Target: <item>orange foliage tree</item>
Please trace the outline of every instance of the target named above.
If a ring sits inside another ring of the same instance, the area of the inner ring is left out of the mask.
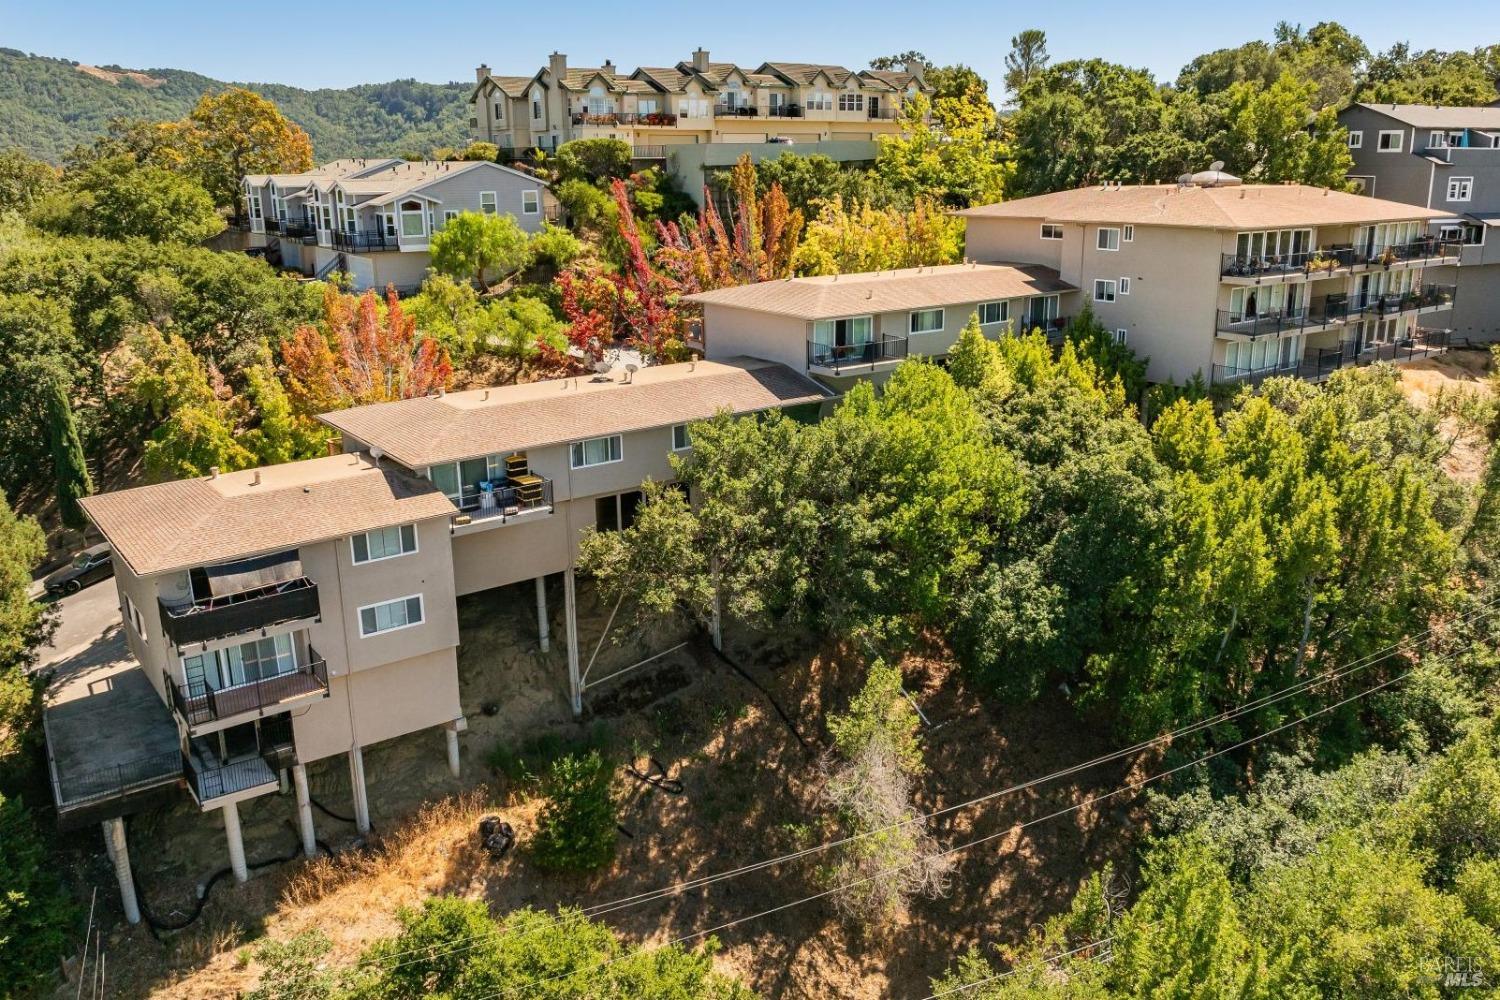
[[[446,350],[435,340],[417,335],[414,319],[406,315],[393,287],[387,287],[384,309],[373,289],[356,298],[330,285],[324,292],[322,327],[300,326],[281,348],[288,393],[299,413],[316,413],[344,407],[423,396],[449,384],[453,368]]]

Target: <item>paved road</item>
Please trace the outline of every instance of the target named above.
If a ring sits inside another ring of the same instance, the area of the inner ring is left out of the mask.
[[[59,628],[51,645],[41,650],[38,667],[44,668],[76,656],[101,639],[124,646],[118,625],[120,620],[117,589],[113,580],[108,579],[86,588],[75,594],[62,597],[57,602],[61,615]]]

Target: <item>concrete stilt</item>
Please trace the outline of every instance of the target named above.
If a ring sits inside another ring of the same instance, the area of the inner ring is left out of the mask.
[[[116,817],[104,820],[102,824],[107,852],[113,864],[120,890],[123,910],[127,921],[132,924],[139,924],[141,916],[129,862],[123,819]]]
[[[547,608],[547,600],[544,575],[535,578],[537,612],[539,639],[539,648],[544,653],[549,651],[549,622]]]
[[[579,666],[577,616],[574,571],[570,566],[564,573],[565,616],[571,707],[575,719],[582,716],[582,685]]]
[[[305,857],[312,858],[316,856],[317,848],[309,790],[304,764],[296,764],[291,769],[296,794],[299,828]]]
[[[231,867],[235,880],[240,883],[248,881],[248,869],[245,855],[241,825],[236,803],[231,802],[222,807],[223,817]]]
[[[349,755],[350,759],[351,779],[356,826],[359,833],[368,834],[371,829],[367,794],[362,757],[362,750],[357,744],[351,747]]]
[[[455,778],[460,777],[459,739],[458,741],[459,730],[456,722],[449,722],[445,727],[448,762],[450,771]]]

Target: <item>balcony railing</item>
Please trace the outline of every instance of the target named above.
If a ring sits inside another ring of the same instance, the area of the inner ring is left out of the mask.
[[[169,639],[178,646],[210,641],[293,621],[320,617],[320,608],[317,584],[304,577],[287,582],[211,599],[176,608],[160,601],[160,618],[163,629]]]
[[[467,487],[462,489],[459,499],[459,507],[475,521],[497,517],[510,517],[541,510],[552,511],[554,504],[553,482],[549,479],[533,477],[537,481],[530,483],[513,483],[500,486],[490,491]]]
[[[396,236],[378,232],[372,233],[353,233],[336,231],[331,234],[331,245],[336,249],[348,252],[367,252],[394,251],[399,249],[399,243]]]
[[[569,117],[573,126],[603,126],[624,125],[675,126],[678,122],[679,117],[676,113],[659,112],[575,112]]]
[[[278,220],[277,227],[280,235],[291,238],[304,238],[316,236],[316,226],[307,220]]]
[[[196,800],[203,805],[215,799],[277,783],[277,771],[292,766],[297,762],[291,721],[287,715],[266,718],[260,722],[257,753],[223,763],[200,747],[190,744],[190,751],[182,754],[183,773]]]
[[[1253,277],[1330,274],[1336,271],[1365,266],[1387,266],[1396,263],[1457,258],[1461,250],[1461,241],[1426,237],[1413,242],[1376,248],[1372,253],[1346,246],[1321,248],[1285,254],[1249,255],[1222,254],[1221,275],[1228,277]]]
[[[666,156],[666,146],[657,144],[659,145],[636,145],[632,146],[632,159],[664,159]]]
[[[714,108],[714,116],[719,117],[758,117],[758,108],[753,105],[746,105],[716,104]]]
[[[178,714],[190,728],[253,712],[263,716],[267,708],[274,708],[290,700],[313,694],[328,695],[329,687],[326,661],[309,645],[307,661],[284,673],[228,687],[212,689],[200,680],[175,685],[168,676],[173,705]]]
[[[881,108],[879,109],[870,109],[868,113],[868,118],[872,120],[897,120],[900,116],[900,110],[893,108]]]
[[[1287,308],[1252,315],[1230,310],[1218,310],[1215,328],[1220,332],[1256,337],[1306,329],[1315,329],[1369,316],[1379,316],[1452,306],[1457,286],[1430,284],[1409,292],[1344,296],[1331,296],[1315,301],[1308,307]]]
[[[803,108],[797,104],[783,104],[779,105],[772,105],[768,107],[766,112],[768,117],[791,118],[800,118],[804,117]]]
[[[807,345],[808,367],[831,370],[835,375],[845,368],[871,365],[886,361],[898,361],[908,356],[908,339],[900,337],[886,337],[866,343],[847,345],[830,345],[809,341]]]
[[[1256,368],[1243,368],[1216,364],[1212,366],[1212,381],[1217,384],[1227,383],[1257,385],[1270,377],[1287,376],[1320,381],[1341,368],[1369,365],[1378,361],[1395,362],[1413,360],[1445,353],[1450,343],[1450,333],[1445,330],[1418,329],[1412,336],[1387,344],[1375,344],[1360,348],[1357,341],[1351,340],[1337,347],[1318,349],[1295,362],[1276,362]]]

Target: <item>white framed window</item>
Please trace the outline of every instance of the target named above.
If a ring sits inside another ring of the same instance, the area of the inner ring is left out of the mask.
[[[1114,302],[1116,298],[1117,284],[1114,280],[1102,279],[1095,279],[1093,287],[1093,301],[1098,302]]]
[[[416,201],[405,201],[399,205],[400,233],[402,237],[411,238],[421,238],[426,236],[426,213],[421,203]]]
[[[480,211],[484,214],[489,215],[497,214],[497,194],[493,191],[481,191],[479,197]]]
[[[1114,331],[1114,339],[1117,344],[1124,345],[1127,343],[1128,334],[1128,330],[1124,328],[1119,328]]]
[[[149,641],[144,617],[128,594],[125,599],[127,615],[140,640],[144,643]]]
[[[1130,278],[1123,276],[1118,279],[1118,294],[1122,295],[1126,295],[1130,294]]]
[[[1403,151],[1404,132],[1400,130],[1381,130],[1378,136],[1377,148],[1379,152],[1399,152]]]
[[[862,94],[841,93],[839,96],[839,111],[858,111],[863,110],[864,104],[864,98]]]
[[[1447,200],[1453,202],[1467,202],[1471,200],[1473,181],[1473,177],[1453,177],[1448,179],[1447,186]]]
[[[1352,150],[1362,149],[1363,135],[1362,130],[1352,130],[1348,132],[1347,139],[1348,148]]]
[[[1105,251],[1118,251],[1120,247],[1121,229],[1112,227],[1102,227],[1098,230],[1096,245],[1098,250]]]
[[[617,434],[589,439],[573,443],[570,448],[572,469],[576,469],[618,462],[622,460],[622,436]]]
[[[677,424],[672,427],[672,451],[682,451],[689,450],[692,446],[688,425],[684,424]]]
[[[994,325],[1007,322],[1009,318],[1008,301],[1002,300],[1000,301],[981,303],[978,308],[980,325]]]
[[[365,606],[358,608],[361,637],[368,637],[422,624],[424,620],[423,598],[421,593]]]
[[[539,192],[534,189],[522,190],[522,213],[526,215],[534,215],[538,213],[540,208]]]
[[[455,210],[444,210],[443,217],[444,226],[449,222],[455,219],[460,214]]]
[[[1063,240],[1063,227],[1059,224],[1042,223],[1040,229],[1040,235],[1042,240]]]
[[[1134,238],[1134,225],[1125,225],[1123,228],[1123,242],[1133,242]]]
[[[419,550],[414,523],[384,528],[351,536],[351,553],[354,564],[380,561],[413,553]]]
[[[807,110],[817,110],[828,111],[833,109],[833,104],[831,95],[825,92],[813,92],[806,104]]]
[[[909,315],[909,332],[913,334],[934,332],[941,331],[944,326],[944,310],[940,308],[927,310],[912,311]]]

